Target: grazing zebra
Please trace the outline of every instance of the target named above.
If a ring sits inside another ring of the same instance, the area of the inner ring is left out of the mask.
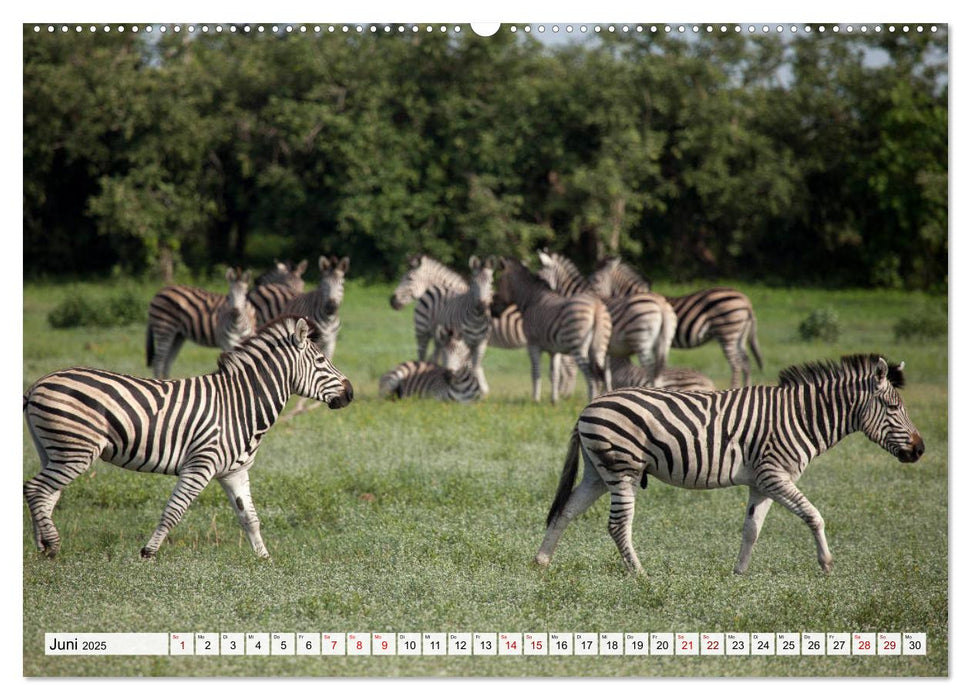
[[[491,326],[491,315],[490,311],[493,298],[493,276],[495,265],[495,259],[480,260],[478,256],[472,255],[469,261],[471,276],[469,288],[465,293],[451,295],[446,298],[437,316],[438,324],[442,327],[453,331],[455,336],[460,337],[469,350],[469,363],[478,380],[479,387],[484,396],[489,390],[482,366],[482,362],[486,349]],[[436,357],[442,354],[436,350]]]
[[[329,360],[333,358],[340,325],[338,311],[344,295],[344,279],[349,266],[349,257],[339,259],[334,256],[319,256],[319,267],[321,274],[320,284],[315,290],[294,296],[283,308],[282,314],[308,317],[317,325],[320,331],[319,345],[322,351]]]
[[[226,350],[233,334],[225,325],[232,322],[229,296],[199,288],[179,285],[165,287],[152,298],[149,305],[146,341],[146,356],[147,366],[152,367],[155,378],[164,378],[169,376],[173,362],[186,339],[205,347],[221,347]],[[232,276],[237,274],[231,268],[226,272],[232,288],[235,282]],[[224,323],[222,332],[219,325]]]
[[[258,286],[272,284],[282,284],[287,286],[297,293],[302,293],[304,290],[304,280],[301,278],[308,265],[307,260],[303,260],[296,265],[292,265],[289,261],[284,262],[274,261],[274,267],[260,275],[255,281],[253,285]]]
[[[178,523],[191,503],[214,477],[221,483],[256,555],[267,558],[250,490],[248,473],[263,438],[275,422],[292,392],[327,403],[330,408],[344,408],[353,398],[352,385],[317,348],[316,329],[304,318],[284,317],[259,330],[235,350],[220,357],[217,370],[213,374],[174,380],[143,379],[96,369],[76,368],[54,372],[37,381],[23,396],[25,418],[40,459],[41,471],[25,483],[24,492],[32,517],[36,545],[40,551],[54,557],[60,546],[60,537],[50,517],[64,487],[89,468],[96,457],[126,469],[178,476],[173,492],[164,508],[158,527],[140,553],[145,559],[155,555],[169,531]]]
[[[219,308],[216,329],[216,344],[222,351],[230,351],[240,344],[244,340],[255,333],[257,328],[255,308],[247,301],[247,292],[249,287],[250,273],[238,269],[228,268],[226,277],[230,284],[230,289],[226,302]]]
[[[823,517],[795,485],[811,460],[857,430],[902,462],[916,462],[924,452],[924,442],[905,410],[897,389],[903,385],[903,365],[892,367],[879,355],[844,356],[840,363],[815,362],[782,370],[778,387],[754,386],[713,393],[686,393],[634,388],[619,390],[597,398],[582,411],[572,433],[562,475],[547,521],[548,529],[535,561],[547,566],[558,539],[569,522],[609,490],[611,501],[608,529],[629,571],[643,572],[630,540],[637,483],[645,486],[648,475],[682,488],[705,489],[742,485],[750,489],[740,551],[734,571],[744,573],[769,506],[776,501],[804,520],[814,534],[819,564],[827,574],[833,567],[825,536]],[[572,491],[580,454],[584,463],[583,478]]]
[[[463,341],[450,329],[439,327],[435,338],[443,349],[444,365],[421,361],[408,361],[400,364],[383,375],[379,381],[379,396],[387,398],[398,399],[413,396],[466,403],[477,400],[483,395],[477,376],[469,364],[470,351]]]
[[[528,353],[531,361],[534,401],[540,400],[540,356],[543,351],[551,353],[551,396],[554,404],[558,399],[561,370],[560,354],[570,354],[587,379],[589,399],[611,388],[609,365],[605,362],[611,331],[611,318],[603,302],[593,295],[581,294],[570,298],[560,295],[518,261],[502,257],[500,264],[502,272],[494,293],[492,309],[493,316],[498,317],[510,304],[515,304],[522,313]]]
[[[756,319],[751,302],[742,292],[731,288],[718,287],[698,291],[687,295],[667,298],[677,317],[677,328],[671,347],[682,349],[696,348],[714,338],[719,342],[732,370],[731,387],[735,388],[749,384],[750,364],[745,348],[747,343],[761,371],[763,362],[756,335]],[[632,293],[632,290],[642,289],[646,283],[633,269],[618,258],[612,258],[603,262],[591,278],[598,289],[611,289],[613,293]]]
[[[664,369],[675,331],[677,322],[674,310],[664,297],[644,289],[628,295],[613,294],[611,290],[590,284],[571,261],[563,255],[542,250],[538,252],[542,267],[538,275],[553,289],[566,296],[572,296],[579,293],[593,293],[600,297],[606,304],[611,317],[612,330],[608,352],[613,356],[628,357],[635,354],[651,379]]]
[[[650,387],[675,391],[715,391],[716,387],[710,378],[699,372],[691,369],[676,367],[667,367],[656,377],[652,379],[644,368],[631,363],[627,358],[614,356],[610,358],[612,384],[614,388],[635,387]]]
[[[412,300],[416,301],[414,316],[414,321],[418,361],[425,361],[428,345],[433,337],[436,326],[440,325],[438,317],[446,300],[452,296],[466,293],[470,287],[462,276],[445,265],[426,255],[410,256],[408,263],[409,267],[391,296],[390,303],[393,309],[399,310]]]

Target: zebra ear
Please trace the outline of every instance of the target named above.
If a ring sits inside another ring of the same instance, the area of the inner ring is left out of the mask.
[[[334,256],[334,263],[337,270],[342,273],[346,273],[349,268],[350,261],[349,256],[344,256],[338,260]]]
[[[308,265],[308,261],[304,258],[294,269],[294,273],[298,276],[302,276],[306,269]]]
[[[278,260],[275,260],[275,267],[278,272],[288,272],[287,264]]]
[[[325,272],[330,269],[331,263],[327,256],[321,255],[319,258],[318,265],[321,272]]]
[[[227,281],[231,283],[235,281],[237,276],[236,270],[231,266],[227,268],[225,277]]]
[[[291,336],[294,343],[301,351],[307,347],[307,340],[309,335],[310,327],[305,318],[298,318],[295,324],[293,335]]]
[[[408,266],[411,268],[416,268],[420,266],[422,258],[422,256],[418,254],[414,254],[408,258]]]
[[[877,386],[881,388],[887,380],[889,369],[887,362],[883,357],[878,357],[875,369],[875,377],[877,381]]]
[[[548,255],[548,250],[546,248],[538,250],[538,256],[540,261],[543,266],[548,267],[553,266],[553,261],[549,254]]]
[[[470,257],[468,262],[470,270],[474,272],[478,271],[481,267],[481,262],[478,256],[473,254]]]

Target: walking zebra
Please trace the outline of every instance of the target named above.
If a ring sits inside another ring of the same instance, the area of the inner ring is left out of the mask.
[[[230,290],[225,303],[217,311],[216,344],[223,352],[232,350],[248,337],[256,333],[257,327],[255,308],[247,301],[247,294],[249,286],[250,273],[238,269],[228,268],[227,273],[227,279],[230,283]]]
[[[326,402],[331,409],[344,407],[354,398],[351,384],[317,348],[317,331],[305,318],[284,317],[264,327],[234,350],[221,356],[214,374],[173,380],[143,379],[96,369],[76,368],[54,372],[37,381],[24,395],[23,408],[27,425],[40,459],[40,472],[25,483],[24,492],[32,517],[37,549],[53,557],[60,548],[60,537],[50,517],[64,487],[89,468],[96,457],[126,469],[178,476],[172,495],[165,505],[159,525],[141,552],[142,557],[151,558],[203,488],[214,478],[221,483],[256,555],[269,556],[260,535],[259,521],[250,492],[248,474],[262,440],[277,419],[291,393]]]
[[[715,391],[716,387],[710,378],[699,372],[691,369],[678,367],[666,367],[662,372],[652,379],[645,368],[633,364],[626,358],[612,356],[610,359],[612,384],[614,388],[635,387],[650,387],[675,391]]]
[[[282,284],[292,288],[295,292],[300,293],[304,291],[304,281],[301,277],[306,270],[308,264],[307,260],[303,260],[295,266],[287,260],[283,262],[275,260],[272,268],[258,276],[254,282],[254,286],[258,286],[272,284]]]
[[[665,298],[646,289],[627,295],[612,294],[612,290],[590,284],[572,261],[562,255],[541,250],[538,254],[542,265],[539,275],[553,289],[566,296],[572,296],[579,293],[591,293],[600,297],[606,304],[612,320],[612,330],[608,352],[613,356],[628,357],[635,354],[652,380],[664,369],[675,331],[677,322],[674,310]]]
[[[531,363],[534,401],[540,400],[540,356],[543,351],[551,354],[551,396],[554,404],[558,399],[561,370],[559,354],[570,354],[587,379],[589,399],[611,388],[610,370],[605,360],[611,332],[610,316],[603,302],[593,295],[582,294],[571,297],[560,295],[518,261],[503,257],[500,262],[501,274],[494,293],[492,311],[494,317],[498,317],[509,305],[514,304],[520,309]]]
[[[146,341],[146,356],[147,366],[152,367],[155,378],[164,378],[169,376],[174,359],[187,339],[205,347],[222,347],[225,351],[236,334],[224,324],[235,323],[231,310],[231,304],[240,302],[231,302],[230,296],[198,288],[178,285],[166,287],[155,294],[149,305]],[[229,267],[226,277],[232,287],[237,284],[237,272]],[[244,316],[249,317],[249,309],[244,306]]]
[[[492,258],[481,260],[473,254],[469,261],[471,276],[468,291],[445,298],[437,318],[440,326],[451,331],[465,343],[469,352],[469,364],[478,381],[479,387],[484,396],[489,390],[482,366],[482,362],[486,349],[491,326],[491,315],[490,311],[493,298],[493,275],[496,262]],[[436,350],[436,357],[442,354]]]
[[[379,381],[379,393],[381,397],[397,399],[413,396],[438,399],[443,401],[468,402],[477,400],[483,395],[477,376],[469,364],[470,352],[464,342],[450,329],[439,327],[436,339],[443,349],[444,365],[421,361],[408,361],[400,364],[383,375]]]
[[[339,259],[335,256],[319,256],[319,267],[321,278],[319,286],[313,291],[305,292],[294,297],[283,307],[282,313],[286,315],[304,316],[311,319],[320,330],[319,342],[321,350],[328,359],[333,359],[337,337],[340,327],[338,311],[344,295],[344,279],[349,266],[349,257]]]
[[[902,462],[916,462],[924,452],[924,442],[905,410],[897,389],[903,385],[903,365],[892,367],[879,355],[844,356],[840,363],[815,362],[782,370],[778,387],[754,386],[713,393],[688,393],[641,389],[622,389],[597,398],[583,410],[573,430],[559,486],[547,519],[547,531],[535,561],[547,566],[560,536],[568,523],[609,490],[611,501],[608,529],[629,571],[643,572],[630,540],[637,483],[645,487],[648,474],[680,488],[707,489],[740,485],[750,488],[736,573],[745,572],[769,506],[776,501],[804,520],[814,534],[819,564],[827,574],[833,566],[825,535],[823,517],[795,485],[811,460],[853,432],[860,431]],[[573,489],[580,454],[585,465],[581,484]]]
[[[745,294],[733,288],[717,287],[702,290],[683,296],[667,298],[677,317],[677,328],[671,347],[682,349],[696,348],[714,338],[719,342],[732,370],[731,387],[735,388],[749,384],[750,364],[745,348],[747,343],[761,371],[763,362],[756,335],[756,319],[751,302]],[[647,284],[633,269],[618,258],[612,258],[603,262],[591,279],[597,289],[610,289],[613,294],[630,294]]]

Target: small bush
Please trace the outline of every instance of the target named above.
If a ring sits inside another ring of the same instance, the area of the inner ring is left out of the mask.
[[[946,310],[939,307],[925,309],[922,313],[914,316],[902,318],[895,324],[893,329],[896,340],[921,339],[933,339],[947,334],[948,322]]]
[[[53,328],[64,329],[90,326],[103,327],[120,326],[143,320],[145,316],[145,305],[130,292],[125,292],[120,295],[112,298],[99,305],[91,302],[86,297],[79,295],[70,297],[53,309],[48,315],[48,321]]]
[[[821,340],[825,342],[836,342],[840,334],[838,314],[831,307],[821,309],[817,309],[801,322],[798,329],[799,335],[804,341]]]

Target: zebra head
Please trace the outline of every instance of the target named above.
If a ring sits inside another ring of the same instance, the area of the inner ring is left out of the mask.
[[[904,385],[903,363],[890,367],[883,357],[875,357],[871,359],[872,374],[867,378],[868,388],[867,396],[860,410],[860,430],[871,440],[882,447],[901,462],[916,462],[924,452],[924,443],[917,429],[909,417],[897,389]]]
[[[480,260],[479,256],[472,255],[469,261],[470,270],[472,274],[470,288],[474,298],[477,310],[483,314],[489,314],[494,295],[493,275],[496,264],[495,259],[491,257]]]
[[[500,273],[495,285],[491,307],[491,313],[494,318],[500,318],[505,310],[512,305],[517,305],[523,311],[537,292],[549,291],[547,284],[529,270],[525,262],[502,256],[498,261],[497,272]]]
[[[333,316],[337,311],[343,299],[344,293],[344,280],[346,272],[349,267],[349,256],[339,259],[335,256],[319,256],[319,266],[321,274],[321,280],[318,292],[321,298],[322,309],[327,316]]]
[[[319,349],[320,331],[310,319],[289,317],[284,319],[289,335],[289,341],[296,353],[292,391],[300,396],[324,402],[332,409],[338,409],[348,405],[353,400],[353,388],[350,382]]]
[[[544,248],[537,251],[541,266],[536,275],[541,280],[552,290],[562,295],[569,296],[590,290],[587,281],[574,263],[567,257],[558,253],[550,253],[548,249]]]
[[[619,256],[612,256],[600,262],[595,271],[590,275],[589,284],[594,294],[605,300],[615,296],[627,296],[633,294],[649,292],[650,284],[629,265],[623,262]]]
[[[251,275],[249,271],[244,272],[239,268],[228,267],[226,274],[226,278],[230,285],[228,296],[228,300],[231,307],[241,311],[245,308],[248,290],[250,285]]]
[[[435,329],[434,335],[436,343],[441,352],[442,366],[455,373],[464,367],[471,365],[471,354],[468,346],[454,329],[439,325]]]
[[[303,260],[296,265],[292,265],[289,261],[282,262],[275,259],[273,268],[262,274],[255,280],[254,286],[270,284],[281,284],[288,287],[297,293],[302,293],[304,289],[304,282],[302,276],[307,267],[307,260]]]

